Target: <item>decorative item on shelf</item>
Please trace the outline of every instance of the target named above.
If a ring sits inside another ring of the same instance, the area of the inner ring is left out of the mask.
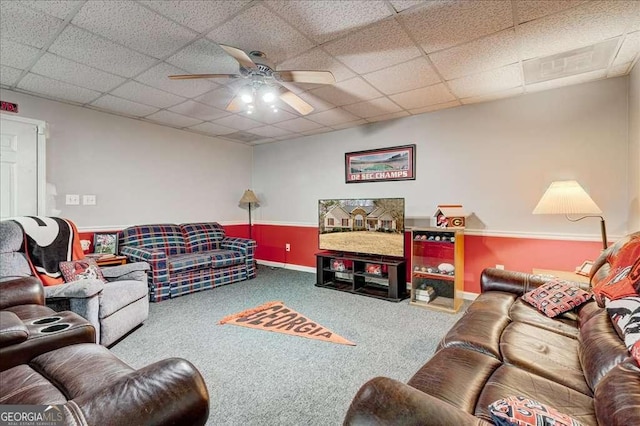
[[[94,233],[94,253],[105,254],[117,254],[118,246],[118,236],[117,232],[113,233]]]
[[[576,274],[584,276],[589,277],[593,264],[593,262],[589,261],[584,261],[582,265],[576,268],[575,272]]]
[[[369,263],[365,263],[365,271],[367,274],[376,275],[382,275],[382,271],[381,266],[380,264]]]
[[[249,219],[249,239],[252,239],[252,220],[251,213],[252,205],[259,205],[259,200],[251,189],[247,189],[244,193],[239,203],[248,205]]]
[[[453,265],[449,263],[442,263],[438,265],[438,272],[442,274],[453,275],[453,274],[455,270],[454,265]]]
[[[331,269],[335,271],[341,271],[339,272],[345,271],[346,268],[343,261],[338,259],[333,259],[331,263]]]
[[[577,181],[573,180],[567,181],[555,181],[551,183],[534,209],[532,214],[564,214],[568,220],[574,222],[579,221],[588,217],[596,217],[601,219],[601,233],[603,249],[607,249],[607,241],[605,221],[602,215],[602,211],[588,194]],[[582,215],[581,217],[573,218],[568,215]]]
[[[416,289],[415,294],[415,299],[419,301],[427,302],[428,303],[432,301],[432,300],[436,298],[436,294],[434,289],[432,287],[428,286],[421,286],[421,288]]]
[[[466,217],[470,215],[462,209],[462,205],[438,205],[436,211],[433,216],[436,218],[436,227],[441,228],[461,229],[465,228],[466,222]],[[439,236],[434,239],[440,240]]]

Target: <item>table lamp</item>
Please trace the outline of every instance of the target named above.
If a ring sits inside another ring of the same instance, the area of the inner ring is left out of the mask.
[[[601,232],[603,249],[607,249],[607,241],[605,221],[602,215],[602,211],[577,181],[573,180],[567,181],[553,181],[545,192],[533,211],[533,214],[564,214],[569,221],[575,222],[590,217],[599,217],[601,220]],[[568,215],[582,215],[581,217],[573,218]]]
[[[259,200],[251,189],[247,189],[240,200],[240,204],[247,204],[249,213],[249,239],[252,239],[252,229],[251,212],[252,204],[256,204],[259,203]]]

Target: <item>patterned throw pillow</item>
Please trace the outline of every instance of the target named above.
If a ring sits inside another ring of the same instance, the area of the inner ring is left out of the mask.
[[[561,413],[552,407],[548,407],[534,400],[529,399],[522,396],[510,396],[494,402],[488,406],[491,417],[495,425],[500,426],[533,426],[544,425],[567,426],[582,426],[582,424],[568,415]]]
[[[636,296],[613,300],[606,300],[606,308],[611,320],[619,334],[624,340],[625,345],[632,355],[640,365],[640,296]]]
[[[577,283],[573,283],[569,281],[555,279],[523,295],[521,299],[534,306],[548,317],[552,318],[579,306],[592,298],[592,294],[579,288]]]
[[[70,282],[85,279],[96,279],[107,282],[95,260],[90,258],[85,258],[80,260],[60,262],[59,267],[63,275],[65,282]]]

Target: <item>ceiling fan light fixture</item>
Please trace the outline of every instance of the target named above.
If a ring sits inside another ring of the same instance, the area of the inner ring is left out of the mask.
[[[247,92],[240,94],[240,96],[241,100],[246,103],[249,104],[252,102],[253,102],[253,97],[251,93]]]
[[[262,91],[262,98],[263,102],[268,103],[273,103],[276,99],[276,94],[274,89],[270,87],[266,86],[265,87]]]

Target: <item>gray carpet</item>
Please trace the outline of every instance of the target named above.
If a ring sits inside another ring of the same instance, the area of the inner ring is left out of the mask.
[[[114,353],[135,369],[168,357],[182,357],[192,362],[202,374],[207,384],[211,399],[209,425],[340,425],[351,400],[363,383],[376,376],[387,376],[405,382],[431,357],[440,339],[460,316],[410,306],[407,300],[396,303],[315,287],[315,274],[261,266],[255,279],[193,294],[151,305],[149,318],[146,323],[112,348]],[[230,325],[217,325],[217,321],[225,316],[273,300],[283,301],[286,305],[356,344],[349,346]]]

